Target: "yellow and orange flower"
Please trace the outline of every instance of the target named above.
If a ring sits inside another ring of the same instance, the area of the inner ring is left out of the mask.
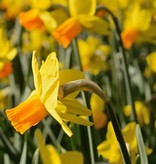
[[[19,20],[22,25],[28,30],[32,30],[36,29],[39,30],[43,30],[44,28],[44,24],[40,17],[40,13],[38,9],[35,8],[28,11],[24,12],[21,12],[19,15]]]
[[[69,9],[71,17],[69,18],[56,29],[53,33],[54,38],[65,48],[69,45],[73,38],[74,38],[79,35],[79,34],[83,29],[87,29],[87,30],[102,34],[108,34],[108,25],[106,21],[97,16],[95,16],[96,8],[96,0],[84,0],[86,1],[80,0],[69,0]]]
[[[71,164],[75,163],[82,164],[84,163],[84,158],[82,153],[78,151],[69,151],[62,153],[58,153],[56,149],[53,145],[48,145],[50,144],[46,145],[45,142],[45,141],[40,130],[38,128],[35,132],[35,137],[37,141],[40,154],[42,161],[45,164]]]
[[[12,62],[11,62],[15,57],[17,53],[17,49],[13,47],[12,46],[10,40],[8,40],[6,36],[5,31],[3,28],[0,28],[0,47],[2,47],[0,54],[0,77],[1,79],[6,77],[12,73]]]
[[[74,123],[83,125],[88,126],[92,125],[92,123],[86,119],[80,116],[87,116],[91,115],[91,112],[79,102],[75,99],[76,93],[72,94],[58,101],[59,84],[61,85],[70,80],[79,78],[83,74],[78,71],[74,70],[68,71],[70,70],[63,70],[59,72],[59,66],[57,58],[55,53],[49,54],[45,62],[43,62],[39,70],[36,57],[34,52],[32,60],[32,66],[34,78],[35,89],[31,93],[27,100],[26,100],[14,108],[6,110],[7,117],[11,122],[15,129],[22,134],[31,127],[35,125],[43,119],[43,118],[49,114],[51,114],[54,119],[60,124],[67,135],[71,136],[72,132],[71,131],[64,121],[69,121]]]

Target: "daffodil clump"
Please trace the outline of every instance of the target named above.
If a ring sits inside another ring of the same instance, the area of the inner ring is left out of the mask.
[[[23,164],[27,163],[62,164],[81,164],[100,163],[129,164],[156,163],[155,153],[156,151],[156,109],[155,111],[156,102],[156,0],[84,0],[1,0],[0,3],[0,151],[0,163],[18,163]]]

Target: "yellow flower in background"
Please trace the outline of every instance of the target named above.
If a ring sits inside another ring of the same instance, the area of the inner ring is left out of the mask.
[[[44,28],[44,24],[40,17],[40,11],[36,8],[32,8],[34,9],[31,9],[25,12],[21,12],[19,15],[19,20],[22,26],[23,26],[28,30],[43,30]]]
[[[27,2],[31,8],[37,8],[42,10],[46,10],[51,7],[52,7],[53,4],[61,5],[66,6],[68,2],[68,0],[28,0],[28,2]]]
[[[110,163],[121,164],[122,164],[122,158],[120,152],[119,145],[116,139],[116,138],[113,127],[111,122],[108,123],[106,138],[106,141],[104,141],[100,144],[97,147],[98,154],[102,156],[102,157],[107,159]]]
[[[107,45],[102,44],[101,40],[100,39],[95,37],[89,36],[86,40],[80,39],[78,39],[78,47],[81,59],[82,64],[84,71],[90,71],[92,73],[96,75],[96,73],[97,75],[100,71],[105,70],[103,71],[108,70],[109,67],[107,62],[106,61],[108,57],[110,54],[110,47]]]
[[[71,136],[72,134],[71,130],[67,126],[64,121],[70,121],[78,124],[85,125],[92,125],[92,123],[86,119],[78,117],[82,115],[87,116],[91,115],[91,112],[85,107],[78,102],[75,98],[76,94],[72,94],[68,96],[63,99],[58,101],[58,96],[59,84],[61,85],[65,82],[72,78],[72,79],[76,79],[82,74],[77,72],[80,72],[75,70],[71,71],[72,72],[65,70],[59,73],[59,66],[57,58],[55,53],[49,54],[45,62],[43,62],[39,70],[38,65],[34,52],[32,59],[32,66],[34,78],[35,90],[33,90],[27,100],[23,102],[16,107],[15,108],[6,110],[7,117],[11,122],[15,129],[22,134],[31,127],[35,125],[39,122],[45,117],[49,114],[60,124],[67,135]]]
[[[46,145],[43,137],[40,130],[38,128],[35,132],[35,137],[37,141],[39,150],[43,164],[75,164],[73,163],[79,164],[83,164],[83,160],[84,161],[82,153],[77,151],[68,151],[64,153],[59,154],[55,148],[54,146],[50,145]]]
[[[126,14],[126,17],[124,21],[124,28],[122,33],[121,34],[121,35],[123,42],[125,48],[130,48],[137,39],[137,37],[146,31],[147,31],[150,26],[152,15],[152,13],[150,9],[145,9],[141,8],[141,5],[137,2],[135,2],[129,9]]]
[[[103,101],[103,100],[100,99],[97,95],[93,93],[90,100],[90,104],[92,112],[93,122],[94,122],[94,126],[96,129],[100,129],[104,127],[104,125],[105,127],[108,119],[108,118],[105,112],[104,113],[105,105]]]
[[[17,54],[17,49],[12,46],[10,42],[7,38],[5,34],[5,32],[3,28],[0,28],[0,45],[1,49],[0,54],[0,78],[4,78],[7,77],[11,72],[12,74],[12,65],[11,61],[14,59]]]
[[[86,1],[80,0],[69,0],[69,10],[71,17],[69,18],[58,27],[53,33],[54,38],[65,48],[68,47],[68,46],[72,40],[74,38],[79,35],[80,32],[84,29],[101,34],[108,34],[108,26],[107,22],[100,18],[101,17],[94,16],[96,9],[96,0],[84,0]]]
[[[33,31],[24,31],[22,35],[22,41],[23,43],[22,48],[22,52],[29,52],[27,51],[31,52],[35,49],[37,51],[41,51],[39,50],[43,49],[41,50],[46,49],[46,52],[51,52],[51,49],[54,49],[54,39],[48,35],[47,34],[45,31],[31,30]]]
[[[44,1],[45,0],[36,1],[38,0],[33,0],[32,3],[30,1],[30,5],[32,8],[27,11],[23,12],[22,11],[19,15],[19,20],[22,25],[28,30],[30,31],[35,30],[45,30],[46,27],[52,34],[52,31],[58,27],[62,22],[66,20],[68,16],[67,15],[66,11],[61,8],[57,8],[50,11],[47,11],[49,7],[52,7],[55,3],[54,1],[52,2],[48,0]],[[59,14],[59,18],[58,16]]]
[[[25,3],[23,1],[19,0],[1,0],[0,3],[0,9],[2,9],[6,12],[3,13],[5,13],[5,17],[8,19],[15,19],[17,15],[18,15],[25,5]]]
[[[135,101],[135,107],[138,121],[140,125],[147,124],[151,123],[150,122],[150,112],[148,108],[145,104],[140,101]],[[125,116],[130,117],[131,115],[131,107],[132,106],[128,105],[123,108],[123,109]]]
[[[102,142],[102,143],[98,145],[97,149],[99,154],[103,156],[102,157],[107,159],[110,163],[119,164],[123,164],[122,157],[120,151],[119,145],[116,139],[115,133],[111,122],[109,122],[108,125],[106,137],[106,140]],[[135,162],[136,156],[138,153],[137,143],[136,138],[136,123],[134,122],[130,122],[132,123],[128,123],[125,128],[123,128],[122,132],[128,149],[132,163],[134,163]],[[146,147],[147,153],[148,154],[152,153],[152,151],[151,149]]]
[[[154,72],[156,73],[156,52],[151,52],[153,53],[148,54],[146,58],[146,60],[150,69]]]

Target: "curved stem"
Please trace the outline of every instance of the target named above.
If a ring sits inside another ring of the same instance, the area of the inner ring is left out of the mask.
[[[97,11],[103,10],[107,12],[111,17],[115,25],[115,26],[117,33],[119,44],[120,45],[119,50],[121,52],[123,61],[123,70],[125,81],[127,92],[128,93],[127,96],[129,96],[128,99],[132,109],[132,114],[131,119],[132,121],[136,121],[137,123],[137,118],[135,108],[132,92],[131,81],[130,83],[130,78],[128,70],[128,65],[127,63],[125,50],[123,46],[123,43],[121,37],[121,32],[117,17],[106,7],[104,6],[98,6],[97,9]]]
[[[82,90],[83,91],[89,91],[93,92],[99,96],[106,104],[107,110],[108,113],[114,129],[116,136],[118,143],[119,141],[120,148],[122,152],[123,156],[123,159],[126,164],[131,164],[131,163],[127,149],[125,143],[120,127],[116,116],[113,109],[112,105],[109,98],[102,90],[97,84],[89,80],[81,79],[82,80],[77,80],[69,82],[61,86],[60,85],[60,90],[62,90],[61,97],[62,98],[73,92]]]
[[[82,65],[80,57],[77,43],[77,39],[75,39],[77,38],[73,39],[72,44],[75,57],[75,59],[79,67],[79,70],[82,71],[83,71]],[[87,130],[89,142],[90,151],[91,163],[92,164],[96,163],[95,162],[95,158],[94,156],[93,145],[92,138],[91,127],[89,126],[87,126]],[[87,102],[86,104],[87,100],[87,95],[84,93],[82,93],[82,96],[85,104],[87,105]]]

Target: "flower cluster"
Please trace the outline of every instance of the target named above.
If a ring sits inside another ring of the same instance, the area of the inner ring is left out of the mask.
[[[46,164],[60,163],[74,163],[83,164],[105,162],[117,164],[142,163],[156,163],[155,155],[156,149],[156,110],[155,110],[156,98],[156,0],[138,0],[136,1],[124,0],[28,0],[24,1],[16,0],[1,0],[0,5],[0,120],[0,144],[2,163],[41,163],[41,161]]]

